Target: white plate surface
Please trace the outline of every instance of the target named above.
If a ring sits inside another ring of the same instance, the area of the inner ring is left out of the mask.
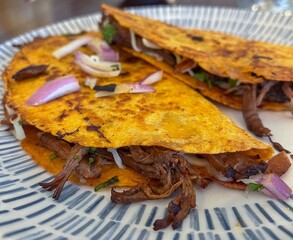
[[[281,201],[269,199],[260,194],[250,194],[246,197],[243,192],[230,190],[212,183],[206,190],[196,189],[198,207],[192,210],[190,214],[179,229],[173,230],[169,228],[158,231],[153,231],[152,226],[155,219],[163,217],[166,211],[168,200],[149,201],[127,205],[117,205],[110,202],[109,191],[105,190],[95,193],[91,188],[68,183],[58,201],[53,200],[50,193],[42,190],[38,183],[53,177],[34,163],[32,159],[22,150],[18,142],[4,127],[0,127],[0,238],[7,239],[60,239],[169,239],[259,239],[263,240],[272,239],[293,239],[293,196],[287,201]],[[293,18],[271,13],[255,13],[242,10],[218,8],[212,8],[188,6],[174,6],[170,7],[154,7],[134,8],[130,11],[181,26],[215,30],[233,34],[242,37],[293,46]],[[41,28],[15,38],[0,45],[0,73],[4,70],[17,50],[12,45],[31,41],[34,37],[58,34],[76,33],[82,30],[97,30],[97,23],[100,18],[100,14],[94,14],[73,19]],[[267,126],[271,128],[275,138],[293,153],[293,119],[288,112],[262,112],[261,116]],[[220,106],[218,107],[240,126],[245,128],[243,121],[239,112]],[[293,188],[293,169],[291,170],[283,178]],[[0,97],[2,100],[4,89],[3,82],[0,80]],[[3,106],[0,106],[0,118],[3,118]]]

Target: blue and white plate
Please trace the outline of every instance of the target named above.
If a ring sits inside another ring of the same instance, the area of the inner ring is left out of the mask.
[[[53,200],[50,193],[41,189],[38,183],[52,179],[52,175],[37,165],[21,148],[19,143],[4,127],[0,127],[0,238],[7,239],[21,239],[25,240],[50,239],[141,239],[202,239],[259,239],[263,240],[272,239],[293,239],[293,196],[287,201],[282,201],[270,199],[260,194],[251,193],[247,196],[241,191],[227,189],[213,183],[206,190],[196,189],[197,201],[197,208],[192,210],[179,229],[173,230],[169,228],[155,232],[152,228],[154,220],[162,217],[166,214],[167,200],[149,201],[127,205],[119,205],[111,203],[108,189],[95,193],[92,188],[68,183],[58,201]],[[153,7],[134,8],[130,11],[181,26],[221,31],[248,38],[293,46],[293,18],[271,13],[257,13],[233,9],[197,7],[191,6]],[[97,23],[100,18],[100,14],[94,14],[73,19],[41,28],[13,39],[0,46],[0,73],[4,70],[17,50],[12,45],[31,41],[34,37],[61,34],[76,33],[82,30],[97,30]],[[265,125],[271,128],[275,139],[282,143],[285,147],[293,152],[293,119],[289,112],[262,112],[261,116]],[[220,106],[221,110],[229,116],[239,125],[245,128],[242,118],[239,112]],[[293,188],[293,169],[284,176],[286,182]],[[0,91],[2,100],[4,89],[3,82],[0,80]],[[0,106],[0,118],[4,117],[3,106]]]

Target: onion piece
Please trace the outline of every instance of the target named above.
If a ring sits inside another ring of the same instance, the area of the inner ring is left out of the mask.
[[[84,82],[85,86],[91,87],[89,88],[93,89],[94,88],[97,82],[97,79],[95,78],[86,77],[85,84]]]
[[[8,115],[11,116],[14,114],[15,114],[15,110],[7,105],[6,103],[5,106],[5,107]]]
[[[285,200],[289,198],[292,192],[292,189],[277,175],[272,173],[270,174],[266,174],[262,175],[262,177],[259,181],[259,183],[263,185],[267,191],[268,191],[272,194],[278,199],[280,199]]]
[[[99,91],[94,95],[97,97],[102,97],[111,96],[124,93],[146,93],[155,92],[155,89],[151,86],[147,85],[133,84],[120,84],[119,86],[118,84],[113,92],[107,91]]]
[[[134,51],[135,50],[137,52],[141,52],[141,49],[137,46],[135,33],[131,30],[130,29],[130,33],[131,45]]]
[[[182,57],[179,55],[175,53],[172,54],[174,55],[176,60],[176,64],[178,64],[182,61]]]
[[[142,42],[144,45],[145,46],[152,49],[161,49],[161,47],[154,43],[144,38],[142,38]]]
[[[115,77],[119,75],[121,71],[121,65],[120,63],[112,62],[99,62],[96,58],[92,58],[85,54],[78,51],[77,51],[75,55],[75,63],[85,72],[91,75],[91,76],[100,77]]]
[[[81,62],[95,69],[102,71],[110,71],[108,72],[117,71],[121,72],[121,63],[117,62],[114,62],[100,61],[99,57],[96,55],[91,56],[91,57],[79,51],[76,51],[75,56],[75,63],[79,64]]]
[[[160,55],[156,53],[148,51],[144,52],[144,53],[150,56],[155,58],[155,59],[159,61],[163,61],[163,57]]]
[[[98,70],[82,62],[80,62],[76,64],[79,65],[82,70],[92,76],[99,77],[115,77],[119,75],[120,73],[120,71],[114,71],[110,72],[108,71],[104,71]]]
[[[31,106],[35,106],[43,104],[60,97],[80,90],[79,82],[78,81],[74,76],[68,75],[67,76],[61,77],[47,82],[43,85],[26,101],[26,105]]]
[[[150,85],[157,82],[161,80],[163,76],[163,72],[162,70],[151,74],[143,79],[138,83],[141,85]]]
[[[55,58],[59,60],[60,59],[65,56],[76,50],[80,47],[87,44],[89,42],[94,38],[91,36],[84,36],[79,38],[78,38],[71,42],[59,48],[52,53],[52,54]]]
[[[108,148],[107,151],[112,153],[113,157],[115,161],[115,162],[120,169],[124,169],[124,167],[122,163],[122,160],[117,151],[115,148]]]
[[[292,193],[292,189],[277,175],[273,173],[269,173],[271,174],[259,174],[249,177],[249,179],[244,179],[238,180],[244,182],[245,184],[254,183],[260,184],[265,188],[260,191],[267,195],[274,198],[284,200],[288,199]]]
[[[13,133],[16,138],[16,139],[21,140],[25,139],[26,137],[24,130],[22,126],[22,121],[20,115],[21,114],[15,114],[10,117],[10,121],[13,125],[14,129]]]
[[[119,61],[119,52],[116,51],[112,49],[110,45],[105,41],[97,38],[95,38],[91,40],[87,45],[92,51],[96,52],[103,61],[109,61],[114,62]]]

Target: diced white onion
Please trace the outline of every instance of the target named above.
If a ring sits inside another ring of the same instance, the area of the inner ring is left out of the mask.
[[[163,61],[163,57],[160,55],[159,54],[148,51],[144,52],[144,53],[152,57],[156,58],[156,60],[161,61]]]
[[[106,77],[104,78],[111,77],[115,77],[119,75],[120,73],[120,71],[114,71],[110,72],[98,70],[91,67],[81,62],[76,64],[79,65],[82,70],[92,76],[97,77]]]
[[[14,129],[13,133],[16,138],[16,139],[21,140],[25,139],[26,136],[24,130],[22,126],[22,123],[21,118],[19,114],[17,114],[15,118],[10,117],[10,121],[13,125]]]
[[[11,116],[14,114],[15,114],[15,113],[14,109],[10,108],[6,103],[5,106],[5,107],[8,115]]]
[[[113,157],[115,161],[115,162],[120,169],[124,169],[124,167],[122,163],[122,160],[117,151],[115,148],[108,148],[107,151],[112,153]]]
[[[86,77],[85,84],[84,82],[85,86],[91,87],[89,88],[93,89],[94,88],[97,82],[97,79],[95,78]]]
[[[182,61],[182,57],[175,53],[173,53],[175,57],[176,61],[176,64],[178,64]]]
[[[134,51],[135,50],[137,52],[141,52],[141,49],[137,46],[135,33],[131,30],[130,31],[131,45]]]
[[[144,45],[145,46],[152,49],[161,49],[161,47],[154,43],[144,38],[142,38],[142,42]]]
[[[194,72],[191,70],[187,70],[187,73],[191,76],[193,77],[194,76]]]
[[[73,52],[79,48],[80,47],[87,44],[89,42],[94,38],[91,36],[84,36],[79,38],[78,38],[71,42],[59,48],[52,53],[52,54],[56,59],[60,59],[65,56]]]

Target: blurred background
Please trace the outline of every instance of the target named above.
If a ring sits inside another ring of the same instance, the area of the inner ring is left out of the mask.
[[[245,8],[254,11],[264,10],[275,11],[279,11],[286,15],[292,15],[293,0],[210,0],[127,0],[123,1],[119,0],[109,0],[105,1],[95,0],[0,0],[0,43],[18,35],[42,26],[62,20],[82,15],[98,12],[100,9],[100,4],[104,2],[110,5],[123,8],[124,7],[159,4],[199,5],[227,7],[238,8],[236,7]]]

